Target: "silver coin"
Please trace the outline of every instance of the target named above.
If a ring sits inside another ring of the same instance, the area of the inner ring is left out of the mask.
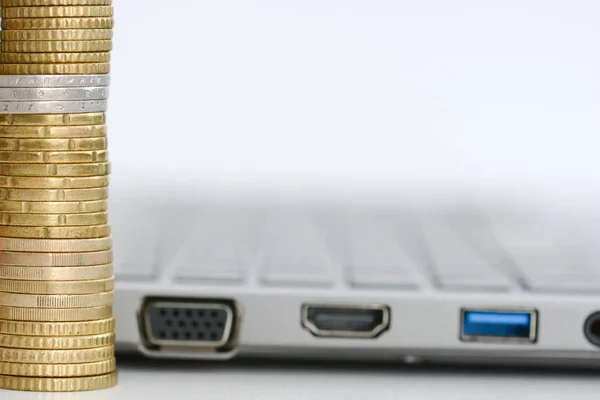
[[[94,100],[107,99],[109,90],[108,87],[88,87],[84,88],[73,87],[69,88],[0,88],[0,100],[13,101],[64,101],[87,100]]]
[[[64,101],[0,101],[0,113],[5,114],[47,114],[78,113],[103,112],[107,110],[107,100]]]
[[[0,87],[5,88],[51,88],[74,87],[90,87],[109,86],[110,80],[110,76],[106,74],[104,75],[0,75]]]

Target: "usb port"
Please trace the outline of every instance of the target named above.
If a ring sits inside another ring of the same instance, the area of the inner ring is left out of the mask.
[[[537,339],[537,331],[538,315],[537,311],[532,309],[520,310],[497,310],[475,309],[461,309],[461,323],[460,340],[468,342],[509,343],[535,343]]]

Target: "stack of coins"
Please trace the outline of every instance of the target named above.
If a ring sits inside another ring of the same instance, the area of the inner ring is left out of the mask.
[[[2,0],[2,21],[0,65],[0,74],[108,74],[110,67],[109,63],[112,40],[113,9],[111,5],[111,0]]]
[[[0,0],[2,21],[0,69],[0,389],[39,391],[75,391],[107,388],[116,385],[114,345],[112,246],[107,218],[108,161],[105,118],[109,80],[108,74],[113,21],[110,0]]]

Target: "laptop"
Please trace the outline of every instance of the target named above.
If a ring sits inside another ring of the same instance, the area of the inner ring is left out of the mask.
[[[212,3],[196,1],[165,2],[134,0],[119,5],[115,38],[109,119],[112,163],[110,214],[114,240],[116,285],[117,349],[153,357],[213,360],[258,357],[454,362],[579,365],[597,365],[600,359],[600,288],[597,221],[593,189],[598,187],[599,77],[597,1],[563,2],[474,2],[469,0],[404,2],[288,1],[284,6],[269,2]],[[418,194],[410,185],[422,185],[440,192]]]
[[[582,227],[591,225],[591,213],[576,214],[565,208],[468,202],[409,202],[389,197],[385,202],[311,201],[271,201],[241,196],[219,197],[162,185],[155,193],[136,188],[139,198],[111,199],[117,284],[115,295],[118,350],[138,352],[150,357],[209,359],[229,359],[239,357],[266,357],[447,362],[583,365],[600,362],[600,271],[594,233]],[[161,198],[160,193],[179,194]]]

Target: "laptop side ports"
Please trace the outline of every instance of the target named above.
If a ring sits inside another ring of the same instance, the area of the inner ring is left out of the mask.
[[[538,311],[531,309],[515,310],[489,309],[471,309],[463,308],[461,313],[460,340],[466,342],[505,343],[522,343],[531,344],[537,342],[538,318]]]
[[[361,338],[368,339],[377,337],[390,328],[391,315],[389,307],[385,305],[375,304],[354,305],[332,304],[303,304],[301,311],[301,323],[303,327],[317,337],[341,338]]]
[[[184,354],[191,356],[201,353],[215,353],[230,352],[235,346],[239,332],[240,318],[239,308],[234,301],[226,299],[163,298],[156,297],[144,299],[139,312],[139,327],[146,353],[163,353],[171,355]]]
[[[586,320],[584,326],[584,334],[587,340],[592,344],[596,346],[600,346],[600,310],[590,315]]]

